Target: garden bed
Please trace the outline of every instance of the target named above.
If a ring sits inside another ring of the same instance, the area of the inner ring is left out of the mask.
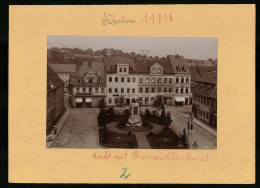
[[[104,147],[115,148],[138,148],[138,146],[136,138],[134,134],[123,134],[112,132],[106,129],[105,131],[104,128],[99,128],[99,133],[100,145]]]
[[[150,132],[147,134],[147,138],[150,144],[153,149],[178,149],[178,146],[181,140],[170,128],[164,128],[163,131],[157,134],[154,134]]]

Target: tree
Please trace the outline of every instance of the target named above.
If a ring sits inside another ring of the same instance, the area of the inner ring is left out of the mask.
[[[145,117],[148,119],[151,115],[151,111],[148,109],[146,109],[145,112]]]
[[[182,145],[186,148],[187,146],[187,137],[185,128],[184,127],[183,132],[180,136],[181,136],[181,141]]]
[[[165,110],[164,106],[162,106],[161,117],[160,117],[162,125],[163,124],[165,124],[166,120]]]
[[[98,107],[100,110],[101,111],[106,108],[106,104],[104,100],[105,99],[102,99],[98,101]]]
[[[91,48],[87,48],[89,49],[86,49],[85,54],[88,55],[93,55],[93,50]]]
[[[173,120],[171,118],[171,113],[169,112],[167,112],[165,123],[166,127],[168,127],[168,129],[171,124]]]
[[[124,111],[125,119],[128,120],[131,115],[131,111],[129,109],[125,109]]]
[[[159,98],[157,96],[153,103],[153,106],[158,112],[162,106],[162,100]]]
[[[120,108],[120,112],[121,112],[121,108],[124,107],[125,103],[125,99],[123,95],[121,95],[117,98],[116,98],[115,102],[118,107]]]
[[[74,54],[84,54],[84,51],[81,49],[78,48],[74,48],[70,51]]]

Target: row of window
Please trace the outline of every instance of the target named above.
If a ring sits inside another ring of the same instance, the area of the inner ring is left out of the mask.
[[[93,76],[94,77],[84,77],[83,81],[81,78],[77,78],[76,81],[76,83],[98,83],[103,84],[104,82],[104,81],[103,77],[99,77],[99,83],[97,80],[98,78]],[[75,82],[75,78],[71,78],[71,81],[74,82]]]
[[[173,79],[171,78],[157,78],[157,81],[156,78],[140,78],[139,81],[140,84],[144,84],[142,83],[148,84],[150,83],[153,84],[157,83],[160,84],[162,83],[167,84],[167,83],[171,84],[173,83]]]
[[[157,74],[161,74],[161,68],[157,68]],[[156,74],[156,68],[153,68],[152,70],[152,74]]]
[[[47,99],[47,108],[51,107],[52,105],[56,103],[56,101],[63,100],[64,92],[62,88],[62,87],[55,90],[48,94]]]
[[[152,103],[155,99],[155,97],[139,97],[139,102],[145,104],[150,104],[150,101]],[[116,98],[108,98],[108,102],[109,104],[116,103]],[[135,99],[132,99],[132,103],[135,102]]]
[[[162,88],[160,87],[157,88],[157,90],[156,92],[156,88],[152,87],[151,89],[148,87],[142,88],[144,87],[139,87],[139,93],[160,93],[162,92]],[[166,92],[172,93],[173,89],[174,88],[169,87],[168,89],[168,87],[164,87],[163,90],[164,93],[168,93]]]
[[[119,93],[119,88],[114,88],[114,93]],[[131,88],[127,88],[126,91],[126,93],[131,93]],[[121,88],[120,91],[121,93],[125,93],[125,88]],[[109,87],[108,92],[111,93],[113,92],[111,87],[110,89]],[[135,93],[136,92],[135,88],[132,88],[132,93]]]
[[[176,78],[176,83],[189,83],[189,78]]]
[[[127,77],[121,77],[120,81],[123,82],[131,82],[131,78],[129,77],[125,78]],[[119,78],[118,77],[114,77],[114,82],[119,82]],[[135,83],[136,78],[134,77],[132,77],[132,82]],[[112,77],[109,77],[109,82],[112,82]]]
[[[195,101],[196,101],[203,104],[213,108],[216,108],[216,102],[214,101],[210,102],[212,101],[208,98],[202,96],[194,95],[193,97]]]
[[[162,92],[167,93],[171,93],[173,92],[173,88],[171,87],[164,87],[163,86],[163,91],[161,87],[158,87],[157,89],[154,87],[150,88],[148,87],[142,88],[144,87],[139,87],[139,93],[160,93]],[[135,88],[127,88],[125,91],[125,88],[120,88],[122,89],[116,88],[115,87],[113,92],[112,88],[109,88],[108,91],[110,93],[126,93],[124,92],[129,93],[136,93],[136,92]],[[175,93],[179,93],[184,94],[184,93],[188,94],[189,92],[189,88],[176,88],[175,91]]]
[[[198,109],[198,114],[202,117],[208,119],[209,117],[209,113],[204,111],[200,109]]]
[[[90,93],[90,95],[93,91],[95,93],[99,93],[99,90],[101,94],[102,93],[105,93],[105,88],[101,88],[101,91],[98,89],[100,88],[82,88],[82,92],[85,93]],[[76,92],[79,93],[80,93],[80,88],[76,88]]]

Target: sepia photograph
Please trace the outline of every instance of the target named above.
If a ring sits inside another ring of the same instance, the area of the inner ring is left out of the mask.
[[[217,149],[217,60],[218,38],[139,37],[63,36],[56,36],[48,36],[47,43],[47,86],[46,95],[47,99],[46,110],[46,147],[55,149],[62,148],[109,149],[109,148],[134,149],[199,149],[208,150]]]

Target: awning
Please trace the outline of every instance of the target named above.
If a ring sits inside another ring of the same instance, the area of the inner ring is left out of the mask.
[[[76,103],[82,103],[83,101],[83,99],[81,98],[77,98],[76,101]]]
[[[175,97],[176,102],[185,102],[185,98],[183,97]]]
[[[86,97],[85,102],[92,102],[92,99],[91,98],[87,98]]]

